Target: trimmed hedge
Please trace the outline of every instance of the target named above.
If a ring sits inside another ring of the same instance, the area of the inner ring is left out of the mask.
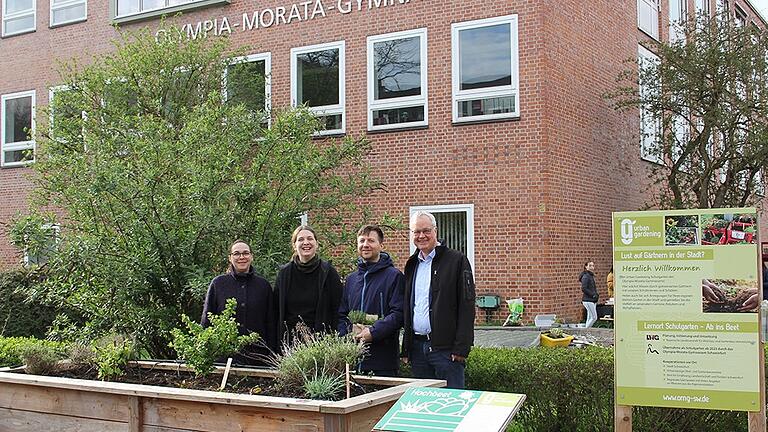
[[[608,348],[588,347],[583,349],[522,348],[474,348],[467,361],[466,375],[467,387],[472,389],[526,394],[527,398],[509,429],[515,432],[549,432],[612,431],[614,419],[613,412],[613,391],[614,383],[613,350]],[[651,407],[635,407],[633,411],[633,430],[637,432],[664,432],[695,431],[728,432],[747,431],[747,415],[743,412],[663,408]]]
[[[27,336],[42,338],[52,323],[57,312],[54,308],[48,307],[35,302],[29,302],[26,295],[27,291],[33,289],[34,285],[38,283],[45,278],[45,270],[40,268],[34,268],[30,270],[23,268],[16,268],[0,272],[0,322],[0,336],[10,337]]]

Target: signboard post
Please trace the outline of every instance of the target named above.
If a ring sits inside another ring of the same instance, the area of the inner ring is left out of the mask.
[[[448,432],[503,431],[522,405],[526,395],[437,388],[414,388],[406,391],[394,405],[376,425],[373,431],[421,432],[425,431]]]
[[[758,257],[757,214],[754,208],[708,209],[613,213],[613,228],[615,291],[615,333],[616,431],[631,430],[631,406],[648,406],[745,411],[749,412],[750,430],[765,430],[765,384],[763,368],[763,345],[760,338],[759,311],[762,294]]]

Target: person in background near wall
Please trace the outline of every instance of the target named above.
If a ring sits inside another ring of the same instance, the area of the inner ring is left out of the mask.
[[[431,213],[419,211],[411,215],[410,226],[413,242],[418,250],[408,259],[405,268],[404,330],[402,354],[405,362],[410,361],[414,378],[445,379],[448,388],[464,389],[465,361],[473,344],[475,311],[475,286],[471,267],[466,255],[438,244],[436,220]]]
[[[337,271],[330,263],[319,258],[317,254],[318,244],[315,232],[310,226],[301,225],[294,230],[291,240],[294,252],[292,260],[280,268],[275,282],[276,313],[278,320],[277,343],[287,342],[286,335],[290,336],[299,322],[303,322],[308,328],[316,332],[336,330],[338,323],[338,311],[342,293],[342,284]]]
[[[613,298],[614,296],[614,273],[613,266],[612,266],[607,276],[606,281],[607,289],[609,298]]]
[[[274,350],[276,343],[276,321],[273,311],[272,302],[273,290],[268,281],[256,274],[252,266],[252,253],[248,244],[241,240],[237,240],[230,246],[228,273],[215,277],[209,286],[205,299],[201,319],[201,326],[206,327],[210,326],[208,312],[218,316],[225,309],[227,300],[233,298],[237,301],[237,305],[235,318],[238,324],[238,334],[243,335],[255,332],[261,337],[260,341],[253,345],[243,348],[241,354],[233,355],[233,361],[240,364],[246,364],[257,365],[264,364],[264,356],[269,354],[270,350]]]
[[[587,312],[585,327],[590,328],[597,320],[597,316],[596,305],[599,298],[594,277],[594,263],[589,261],[584,264],[584,269],[579,276],[578,279],[581,284],[582,294],[583,292],[582,302]]]
[[[379,317],[372,325],[364,329],[354,337],[369,344],[369,354],[360,365],[360,371],[379,376],[397,376],[399,364],[399,336],[403,323],[403,295],[404,283],[403,274],[395,268],[390,256],[383,251],[384,234],[380,227],[373,225],[366,225],[357,232],[357,248],[359,256],[357,262],[358,270],[347,276],[339,312],[339,334],[344,335],[351,331],[352,325],[348,317],[349,312],[355,310]]]

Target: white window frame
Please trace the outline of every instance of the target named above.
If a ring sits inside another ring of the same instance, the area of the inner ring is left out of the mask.
[[[684,29],[684,25],[688,18],[688,11],[687,0],[669,0],[669,38],[670,42],[680,41],[685,42],[686,40],[686,35]]]
[[[516,118],[520,117],[519,65],[518,35],[518,14],[503,16],[451,24],[452,58],[452,123],[468,123],[482,121]],[[460,54],[459,33],[464,30],[498,25],[507,23],[510,27],[511,84],[509,85],[467,90],[460,90]],[[515,96],[515,107],[513,112],[508,113],[492,114],[459,118],[458,103],[466,100],[490,98],[510,97]]]
[[[659,0],[637,0],[637,25],[640,30],[657,41],[659,41],[659,25],[660,5]],[[649,13],[650,23],[645,22],[644,12]]]
[[[661,156],[650,153],[647,150],[652,143],[659,140],[661,131],[661,119],[655,119],[652,133],[647,133],[647,128],[644,121],[645,116],[643,107],[640,107],[639,113],[640,117],[640,154],[642,159],[659,164],[663,163]],[[644,62],[659,62],[659,57],[641,45],[638,45],[638,71],[642,68]],[[641,95],[646,90],[638,82],[638,90]],[[656,84],[660,87],[660,82]]]
[[[267,121],[268,127],[271,127],[271,52],[262,52],[264,53],[259,53],[233,58],[229,65],[234,65],[240,63],[249,63],[263,61],[265,65],[264,68],[265,78],[265,104],[264,108],[267,116]],[[227,79],[228,69],[224,68],[224,84],[223,93],[225,102],[228,98],[227,91]]]
[[[60,241],[60,236],[61,228],[59,224],[53,223],[46,223],[42,225],[42,230],[51,230],[53,233],[53,248],[57,247]],[[40,263],[41,257],[37,257],[34,263],[32,263],[28,248],[25,246],[24,250],[23,261],[25,267],[29,267],[31,263],[39,266],[47,263],[50,257],[44,257],[45,261],[41,265]],[[26,241],[26,235],[25,238]]]
[[[749,17],[747,12],[741,7],[737,4],[734,4],[734,21],[737,27],[743,27],[747,25],[749,21]]]
[[[437,213],[462,212],[466,212],[467,230],[467,256],[474,273],[475,269],[475,261],[474,257],[475,253],[474,242],[474,204],[450,204],[448,205],[439,205],[411,206],[409,209],[409,220],[412,215],[419,211],[425,211],[433,214]],[[416,252],[416,246],[410,241],[410,255]],[[438,236],[439,238],[440,228],[438,225]]]
[[[6,14],[7,6],[8,0],[2,0],[2,37],[22,34],[36,31],[36,6],[37,0],[33,0],[31,9],[21,11],[9,14]],[[6,32],[6,21],[18,18],[29,16],[30,14],[33,18],[33,27],[10,33]]]
[[[416,29],[367,37],[367,74],[368,100],[367,123],[369,131],[420,127],[428,125],[428,98],[427,75],[428,71],[427,62],[427,28]],[[376,83],[375,70],[375,54],[374,45],[377,43],[401,39],[418,37],[420,46],[420,75],[421,95],[409,96],[380,100],[375,100],[375,89]],[[377,125],[373,125],[373,111],[411,107],[423,105],[424,117],[423,121]]]
[[[0,165],[4,167],[23,166],[33,163],[35,159],[36,144],[34,138],[35,132],[36,99],[35,90],[29,90],[0,96]],[[5,136],[6,126],[5,122],[6,116],[6,103],[8,100],[17,99],[31,96],[31,132],[30,130],[31,140],[11,143],[5,143]],[[6,163],[5,158],[6,151],[23,150],[29,149],[33,150],[33,157],[31,160],[19,162],[10,162]]]
[[[695,8],[697,15],[701,13],[703,13],[707,16],[711,16],[711,10],[710,0],[695,0],[694,2]]]
[[[65,25],[70,24],[86,21],[88,12],[87,11],[87,0],[67,0],[63,3],[54,5],[54,0],[49,0],[50,2],[49,27],[57,27]],[[77,5],[82,4],[84,8],[84,16],[57,23],[54,23],[53,19],[54,15],[54,11],[67,8],[73,6]]]
[[[290,50],[291,103],[294,108],[298,105],[298,94],[297,57],[302,54],[320,51],[335,49],[339,49],[339,103],[334,105],[328,105],[316,107],[310,107],[309,110],[317,116],[341,115],[341,129],[321,130],[316,134],[320,136],[345,134],[346,130],[345,93],[345,40],[332,42],[294,48]]]

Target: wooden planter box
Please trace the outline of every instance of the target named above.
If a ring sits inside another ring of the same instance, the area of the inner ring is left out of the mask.
[[[393,385],[389,388],[340,401],[325,401],[238,394],[52,377],[0,372],[0,431],[27,432],[190,432],[257,431],[261,432],[286,431],[368,432],[408,387],[445,387],[445,381],[355,376],[361,384]],[[246,369],[232,368],[229,375],[249,375],[273,377],[275,372],[265,370],[255,371]],[[172,363],[139,362],[136,366],[178,370],[188,370],[182,366]]]

